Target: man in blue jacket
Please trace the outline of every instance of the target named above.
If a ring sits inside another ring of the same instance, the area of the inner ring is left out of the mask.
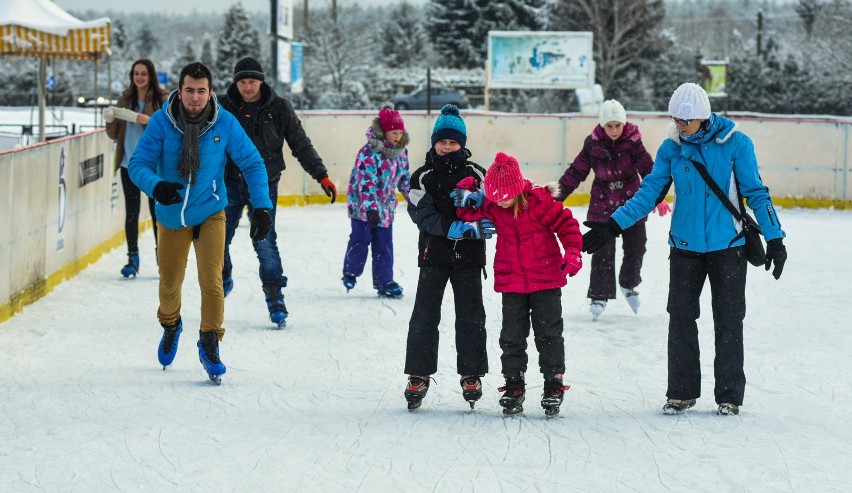
[[[251,235],[253,241],[262,241],[271,230],[272,222],[269,212],[272,205],[268,194],[266,169],[262,158],[234,116],[222,110],[211,90],[213,77],[205,65],[195,62],[183,67],[179,79],[179,88],[171,94],[166,105],[152,116],[129,163],[129,173],[133,182],[156,201],[159,243],[158,258],[160,279],[158,319],[164,330],[158,349],[158,358],[164,369],[173,362],[182,330],[181,310],[181,289],[185,274],[190,245],[195,249],[201,300],[200,338],[197,344],[200,360],[211,379],[218,384],[226,369],[219,356],[218,342],[223,338],[224,296],[221,277],[225,242],[225,207],[227,203],[224,175],[228,155],[238,165],[246,181],[253,209]]]
[[[676,89],[669,102],[669,113],[673,121],[668,139],[659,147],[652,172],[646,176],[634,197],[614,212],[608,222],[585,222],[592,229],[584,235],[584,252],[594,252],[610,239],[648,215],[674,182],[676,199],[669,233],[670,257],[670,280],[667,309],[670,315],[668,343],[668,378],[667,401],[663,409],[664,414],[678,414],[694,406],[701,392],[701,382],[697,320],[699,316],[699,298],[706,278],[710,281],[715,333],[714,392],[719,414],[738,414],[744,396],[745,378],[743,367],[743,322],[746,307],[745,292],[747,263],[743,246],[742,226],[710,188],[696,169],[694,162],[703,164],[710,176],[727,195],[733,204],[739,204],[738,190],[752,209],[767,242],[765,270],[774,266],[773,274],[776,279],[780,278],[787,255],[783,241],[785,237],[767,189],[759,175],[753,143],[731,120],[711,112],[709,98],[701,86],[687,82]]]

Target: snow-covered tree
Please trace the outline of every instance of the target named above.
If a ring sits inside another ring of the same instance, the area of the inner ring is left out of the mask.
[[[213,53],[212,44],[211,38],[207,35],[205,35],[200,58],[201,63],[208,67],[215,67],[215,61]]]
[[[135,43],[139,58],[151,58],[156,50],[159,46],[159,42],[157,38],[153,33],[147,24],[143,24],[136,36]]]
[[[436,57],[434,61],[435,66],[455,68],[471,68],[484,66],[487,55],[487,42],[488,32],[494,30],[534,31],[541,30],[547,12],[545,0],[506,0],[499,2],[491,0],[431,0],[426,6],[428,28]]]
[[[822,2],[819,0],[799,0],[798,4],[795,6],[795,10],[801,19],[806,33],[807,38],[811,36],[813,31],[813,27],[818,17]]]
[[[424,25],[423,10],[404,1],[393,9],[392,14],[383,19],[382,29],[377,33],[381,46],[384,65],[391,67],[412,67],[429,65],[429,45],[428,38]]]
[[[665,15],[664,0],[557,0],[552,3],[550,22],[548,26],[549,30],[588,31],[593,32],[593,56],[596,63],[596,82],[602,86],[606,97],[621,97],[632,96],[641,89],[640,78],[649,71],[657,68],[656,61],[664,45],[658,27]]]
[[[193,39],[187,36],[184,43],[183,48],[181,52],[172,64],[169,76],[171,85],[176,88],[178,87],[180,73],[185,66],[198,60],[193,49],[194,44]]]
[[[232,79],[234,67],[237,61],[247,56],[253,57],[262,63],[259,33],[251,23],[247,14],[241,4],[235,4],[226,12],[222,28],[219,33],[215,64],[212,70],[214,78],[214,90],[221,92],[227,88]]]

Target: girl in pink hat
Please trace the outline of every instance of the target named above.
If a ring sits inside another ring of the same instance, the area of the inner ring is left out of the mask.
[[[373,287],[381,297],[400,298],[404,290],[393,278],[394,253],[392,225],[398,203],[396,193],[398,189],[407,202],[410,188],[410,176],[408,155],[406,147],[410,140],[399,111],[386,107],[381,109],[366,132],[367,143],[359,150],[350,178],[347,197],[348,214],[351,220],[351,232],[345,253],[342,280],[347,292],[355,286],[357,277],[363,273],[369,249],[372,253],[372,273]]]
[[[497,239],[494,267],[494,289],[503,296],[503,321],[500,337],[502,371],[506,382],[500,402],[506,415],[521,413],[525,394],[525,373],[528,361],[527,341],[531,325],[539,358],[539,368],[544,377],[544,391],[541,403],[548,417],[558,414],[564,392],[563,375],[565,368],[561,290],[566,284],[566,277],[576,275],[582,265],[580,252],[582,241],[578,223],[570,210],[554,199],[553,191],[523,178],[517,158],[499,152],[484,178],[484,190],[471,190],[472,180],[463,180],[452,194],[461,220],[472,221],[488,218],[496,225]]]

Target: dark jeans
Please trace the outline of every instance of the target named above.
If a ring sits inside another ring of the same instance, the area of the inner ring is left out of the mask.
[[[743,321],[746,309],[745,292],[747,264],[742,246],[714,252],[700,253],[672,248],[670,256],[670,280],[667,311],[670,315],[668,343],[668,398],[685,400],[698,398],[701,394],[701,378],[697,321],[700,315],[699,299],[706,279],[709,278],[710,284],[715,337],[715,351],[714,370],[715,384],[714,395],[717,403],[742,404],[746,380],[743,368]]]
[[[372,268],[373,286],[377,289],[385,286],[393,281],[393,268],[394,260],[392,224],[386,228],[378,226],[372,229],[368,222],[357,219],[351,219],[351,231],[344,259],[343,272],[344,276],[358,277],[363,273],[369,248],[372,252]]]
[[[133,183],[129,176],[127,168],[121,167],[120,169],[121,181],[124,194],[125,206],[125,231],[128,249],[128,253],[138,252],[138,244],[139,222],[141,192],[139,188]],[[153,224],[153,230],[155,242],[155,248],[158,243],[158,234],[155,209],[155,200],[149,197],[148,200],[149,209]]]
[[[514,375],[527,370],[528,359],[527,350],[527,339],[532,325],[534,336],[534,341],[539,354],[539,367],[542,374],[546,376],[565,373],[565,355],[561,298],[561,289],[557,288],[527,294],[519,293],[504,293],[502,306],[503,322],[499,343],[502,350],[501,360],[503,375]]]
[[[405,374],[427,376],[437,372],[439,332],[438,328],[441,318],[441,309],[445,288],[449,280],[452,286],[455,306],[455,338],[457,354],[457,370],[460,375],[484,375],[489,371],[486,350],[485,314],[482,296],[482,269],[478,267],[422,266],[420,271],[415,302],[409,325],[406,353]]]
[[[287,277],[283,275],[283,268],[279,251],[277,245],[277,235],[275,226],[278,192],[278,181],[269,184],[269,197],[272,203],[270,213],[272,221],[272,228],[266,239],[253,244],[259,263],[259,274],[262,284],[283,287],[287,287]],[[244,207],[248,207],[249,219],[253,212],[246,183],[241,176],[230,176],[226,178],[228,204],[225,209],[226,219],[224,262],[222,273],[222,279],[230,278],[232,273],[232,263],[229,253],[229,247],[239,224]]]
[[[642,282],[640,273],[646,248],[646,230],[645,221],[637,223],[623,231],[622,238],[623,259],[621,264],[618,282],[620,286],[630,289],[634,288]],[[616,240],[612,239],[592,255],[590,282],[587,297],[593,300],[607,300],[616,298],[615,271],[615,260]]]

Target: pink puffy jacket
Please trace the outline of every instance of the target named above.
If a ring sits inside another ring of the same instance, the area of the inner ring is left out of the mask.
[[[528,208],[520,210],[516,219],[513,208],[503,208],[486,199],[481,209],[459,208],[457,214],[462,219],[468,221],[478,220],[484,217],[492,220],[496,226],[497,236],[496,252],[494,262],[494,290],[501,293],[530,293],[550,289],[560,288],[566,285],[566,278],[561,269],[563,254],[560,249],[560,242],[563,249],[575,248],[579,251],[582,246],[582,238],[577,221],[570,210],[555,200],[550,190],[525,180],[524,193],[528,203]]]

